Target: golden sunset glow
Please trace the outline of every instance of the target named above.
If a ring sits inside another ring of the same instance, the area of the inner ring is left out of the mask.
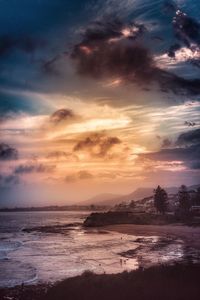
[[[36,192],[43,195],[39,201],[58,203],[75,203],[103,192],[126,194],[139,187],[151,187],[159,183],[165,186],[186,183],[191,184],[198,183],[199,169],[199,135],[200,125],[199,114],[200,110],[199,95],[199,45],[198,26],[183,9],[170,6],[165,10],[159,1],[159,14],[151,14],[146,20],[143,8],[148,14],[152,10],[147,2],[141,7],[138,1],[124,1],[113,5],[111,0],[99,3],[95,5],[91,4],[65,16],[55,16],[55,20],[49,17],[49,23],[41,25],[42,30],[40,35],[40,22],[30,28],[24,15],[24,29],[27,33],[21,31],[21,19],[17,21],[10,34],[1,26],[3,32],[0,47],[0,60],[3,64],[0,76],[2,80],[0,87],[0,188],[6,199],[10,199],[10,205],[27,202],[27,192],[34,202]],[[194,27],[193,35],[184,28],[184,22],[191,22]],[[69,10],[63,8],[63,14]],[[59,3],[54,6],[63,6]]]

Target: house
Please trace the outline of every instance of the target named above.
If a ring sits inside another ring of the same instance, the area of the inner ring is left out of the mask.
[[[190,211],[193,215],[197,215],[200,216],[200,205],[193,205],[192,207],[191,205]]]

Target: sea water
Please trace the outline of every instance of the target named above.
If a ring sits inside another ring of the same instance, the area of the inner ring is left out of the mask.
[[[153,264],[162,263],[170,263],[183,260],[185,253],[183,241],[177,240],[161,243],[159,236],[136,236],[117,233],[94,228],[87,229],[76,223],[82,223],[87,216],[88,212],[67,211],[63,212],[4,212],[0,213],[0,287],[13,286],[22,284],[48,283],[53,282],[81,274],[86,270],[90,270],[96,273],[117,273],[126,270],[128,271],[136,269],[140,266],[146,267]],[[24,232],[23,229],[41,226],[52,226],[75,223],[66,234],[60,233],[48,233],[40,231]],[[192,255],[200,255],[193,250]]]

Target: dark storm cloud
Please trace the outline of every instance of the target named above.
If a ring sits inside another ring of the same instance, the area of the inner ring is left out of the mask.
[[[181,134],[178,138],[176,144],[179,145],[188,145],[195,144],[200,142],[200,129],[196,129],[196,130],[189,131]]]
[[[134,80],[135,75],[138,81],[146,80],[151,75],[152,69],[152,59],[147,49],[139,45],[132,45],[129,43],[124,43],[120,42],[113,45],[105,44],[99,45],[96,50],[92,50],[92,54],[87,54],[81,49],[85,48],[76,48],[75,52],[73,53],[72,57],[76,62],[77,71],[81,75],[86,75],[93,78],[100,78],[108,76],[118,76],[124,78],[128,80]]]
[[[102,41],[106,41],[110,39],[119,38],[123,37],[123,29],[129,29],[130,31],[129,36],[128,34],[128,39],[134,39],[134,40],[143,35],[146,30],[145,26],[143,24],[139,24],[135,22],[130,22],[126,24],[125,24],[120,20],[111,16],[110,15],[109,20],[108,22],[107,18],[102,19],[104,20],[94,22],[88,26],[85,31],[83,37],[83,41],[81,41],[85,44],[90,44],[92,40],[93,41],[95,42]]]
[[[200,155],[199,157],[200,149],[200,129],[196,129],[198,130],[194,130],[180,134],[175,143],[175,145],[170,144],[169,146],[173,146],[173,148],[164,148],[157,152],[148,153],[146,154],[142,154],[141,157],[149,159],[156,161],[183,161],[187,167],[191,168],[192,169],[199,169],[200,163]]]
[[[194,42],[198,44],[200,44],[200,24],[194,19],[190,17],[185,13],[178,9],[177,11],[176,9],[176,14],[173,20],[173,25],[176,37],[184,43],[187,47],[190,47],[191,43]]]
[[[48,166],[41,163],[32,163],[28,164],[22,164],[15,167],[14,172],[16,174],[24,174],[37,173],[46,173],[54,171],[55,167],[55,165],[48,165]]]
[[[173,73],[157,68],[153,55],[149,49],[139,37],[144,31],[137,27],[134,23],[131,25],[123,24],[117,20],[115,26],[111,23],[106,23],[99,22],[93,25],[92,29],[86,29],[81,42],[75,45],[71,54],[71,58],[75,65],[77,72],[80,76],[85,76],[93,78],[101,78],[120,77],[125,81],[138,83],[144,85],[148,85],[154,82],[158,83],[161,88],[161,91],[171,91],[177,94],[186,94],[184,93],[196,94],[200,94],[200,79],[185,79]],[[141,34],[137,35],[138,30]],[[133,33],[131,30],[133,25]],[[172,49],[171,52],[176,51]]]
[[[7,160],[14,160],[18,159],[18,153],[17,149],[14,148],[9,145],[8,145],[4,143],[0,143],[0,160],[6,161]]]
[[[114,92],[110,88],[102,87],[96,82],[92,87],[90,82],[86,78],[123,77],[123,82],[129,82],[138,84],[151,93],[151,89],[158,89],[152,83],[157,82],[160,86],[162,91],[172,91],[177,94],[188,92],[195,94],[199,93],[200,80],[185,80],[168,72],[163,72],[155,67],[154,56],[165,54],[171,45],[184,43],[172,35],[172,20],[177,10],[177,6],[169,3],[164,8],[171,12],[170,17],[162,14],[162,8],[165,1],[147,1],[143,5],[141,0],[133,3],[121,4],[113,10],[114,2],[99,0],[97,4],[90,1],[36,1],[30,0],[21,7],[10,0],[0,2],[0,55],[3,59],[3,65],[0,71],[0,80],[4,88],[19,89],[29,91],[51,93],[68,93],[68,95],[75,95],[87,101],[97,96],[121,99],[121,95],[113,96]],[[79,75],[83,75],[83,82],[74,73],[73,65]],[[173,56],[177,48],[172,47],[169,52]],[[132,100],[131,90],[125,101]],[[14,106],[20,106],[21,101],[15,101]],[[121,101],[109,100],[113,104]],[[97,13],[100,21],[90,22],[97,19]],[[109,15],[112,7],[113,15]],[[123,88],[118,88],[123,94]],[[70,56],[74,63],[71,64]],[[24,55],[28,52],[32,55]],[[172,70],[176,72],[176,67]]]
[[[20,184],[20,180],[19,176],[12,174],[7,175],[3,174],[0,174],[0,189],[6,189],[11,188],[15,186]]]
[[[97,157],[105,157],[112,148],[113,147],[121,143],[121,140],[117,137],[109,137],[102,133],[94,133],[79,141],[74,147],[74,152],[83,151],[88,151],[92,156]]]
[[[160,151],[156,152],[149,153],[145,154],[142,154],[142,158],[143,157],[154,160],[161,161],[177,161],[177,160],[189,162],[195,160],[199,159],[200,145],[200,144],[196,144],[188,147],[184,147],[165,149],[161,149]]]
[[[200,45],[200,23],[195,18],[191,17],[186,13],[180,9],[177,5],[173,4],[172,4],[170,12],[173,14],[172,25],[173,30],[176,41],[169,48],[168,52],[168,56],[172,58],[176,58],[176,51],[180,49],[184,45],[194,53],[200,51],[199,47]],[[199,68],[200,66],[200,60],[197,58],[188,58],[188,63],[194,66]]]
[[[65,108],[61,109],[60,109],[54,112],[50,117],[50,122],[56,125],[64,121],[67,121],[72,120],[76,118],[76,116],[73,111],[69,109],[63,109]]]
[[[186,79],[174,74],[167,71],[161,70],[157,68],[156,68],[153,73],[152,75],[154,80],[158,82],[159,83],[161,87],[161,91],[172,91],[173,93],[178,95],[181,94],[186,95],[184,94],[196,95],[200,94],[200,79]]]
[[[171,45],[168,51],[168,56],[172,58],[174,58],[177,50],[179,50],[181,47],[181,45],[177,43],[176,43],[172,45]]]
[[[142,33],[143,31],[143,26],[134,23],[127,26],[117,20],[110,22],[102,22],[94,23],[92,27],[86,30],[81,43],[77,44],[72,51],[71,58],[75,63],[77,71],[80,75],[98,78],[106,76],[120,76],[127,78],[127,80],[132,80],[135,75],[139,79],[145,79],[151,71],[153,60],[148,50],[140,44],[135,42]],[[127,36],[123,34],[123,30],[127,30]]]

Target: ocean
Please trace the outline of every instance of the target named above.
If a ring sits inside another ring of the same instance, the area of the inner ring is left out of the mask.
[[[87,270],[97,273],[117,273],[127,270],[127,271],[160,263],[173,263],[176,261],[183,261],[186,255],[184,242],[179,239],[161,238],[157,236],[136,236],[123,234],[97,229],[85,229],[78,223],[82,223],[87,216],[88,212],[67,211],[63,212],[4,212],[0,213],[0,287],[6,287],[24,284],[52,283],[65,278],[79,275]],[[54,226],[75,223],[65,233],[61,232],[51,233],[40,231],[23,232],[23,229],[41,226]],[[190,256],[196,257],[200,254],[192,250]]]

